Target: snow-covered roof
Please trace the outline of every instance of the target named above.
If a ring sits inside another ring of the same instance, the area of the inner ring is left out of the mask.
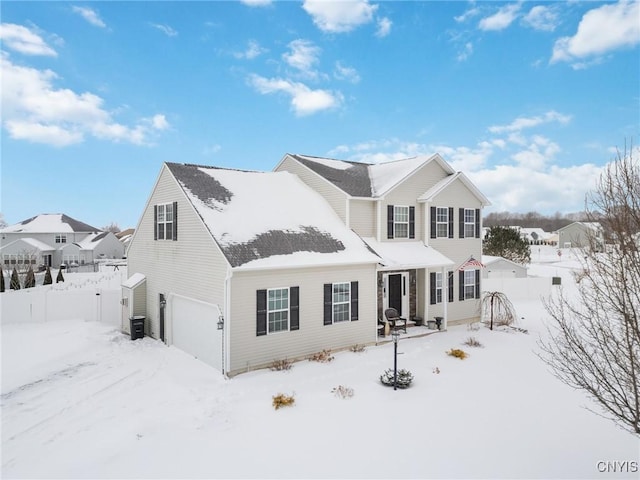
[[[364,239],[371,249],[377,253],[382,259],[380,263],[383,265],[383,269],[427,268],[433,268],[454,265],[453,261],[438,251],[431,247],[424,245],[423,241],[391,242],[378,242],[373,238],[368,237]]]
[[[146,280],[146,278],[144,274],[140,273],[135,273],[125,281],[122,283],[122,287],[131,289],[135,287],[141,283]]]
[[[34,238],[27,237],[25,238],[21,238],[2,246],[1,249],[7,248],[19,242],[24,243],[33,248],[39,251],[51,251],[56,250],[56,248]]]
[[[0,231],[4,233],[60,233],[83,232],[100,232],[100,229],[96,228],[72,218],[64,214],[44,214],[38,215],[13,225],[6,227]]]
[[[97,233],[92,233],[88,235],[81,241],[76,243],[81,249],[86,250],[93,250],[99,245],[101,240],[108,236],[110,232],[101,232]]]
[[[288,155],[309,168],[348,194],[355,197],[368,197],[375,198],[383,196],[418,169],[427,163],[437,161],[448,174],[453,174],[454,170],[437,154],[430,156],[421,156],[375,164],[371,164],[331,159],[295,154]]]
[[[340,264],[377,263],[380,259],[369,250],[359,236],[345,226],[337,215],[321,196],[302,182],[296,175],[286,172],[257,172],[216,168],[216,167],[167,163],[167,167],[177,180],[223,252],[232,267],[253,268],[264,268]]]
[[[526,266],[517,263],[503,257],[499,256],[482,255],[482,263],[486,266],[488,266],[496,263],[500,261],[502,261],[511,264],[520,268],[522,268],[526,269]]]

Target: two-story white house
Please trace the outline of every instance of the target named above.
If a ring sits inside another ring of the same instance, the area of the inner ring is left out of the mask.
[[[64,214],[41,214],[0,230],[0,256],[4,269],[11,269],[26,270],[30,265],[34,268],[41,265],[57,268],[62,264],[69,265],[75,264],[79,265],[91,263],[101,258],[121,258],[124,254],[124,246],[113,233],[103,231]]]
[[[144,315],[146,334],[185,350],[230,375],[270,365],[274,360],[303,358],[325,349],[336,349],[378,341],[378,325],[387,307],[396,308],[404,318],[444,318],[444,326],[476,320],[480,314],[480,273],[477,263],[469,260],[481,258],[481,210],[489,203],[464,174],[455,171],[438,155],[373,165],[297,155],[285,155],[273,172],[253,172],[171,163],[164,163],[127,252],[130,278],[123,286],[122,329],[128,331],[130,318]]]

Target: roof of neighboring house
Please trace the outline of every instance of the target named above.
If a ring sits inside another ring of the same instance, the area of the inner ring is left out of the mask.
[[[25,243],[30,246],[39,251],[52,251],[56,250],[56,247],[51,246],[39,240],[29,237],[24,238],[20,238],[2,246],[0,249],[3,249],[13,245],[19,242]]]
[[[82,240],[78,242],[75,242],[81,249],[86,250],[93,250],[99,245],[101,240],[108,236],[112,232],[101,232],[99,233],[92,233],[88,235]]]
[[[482,263],[486,266],[488,266],[496,263],[502,261],[520,268],[526,269],[528,268],[524,265],[519,264],[503,257],[497,256],[482,255]]]
[[[567,225],[557,230],[560,232],[571,227],[576,226],[580,226],[586,229],[590,229],[594,231],[602,229],[601,223],[597,222],[581,222],[577,221]]]
[[[297,154],[288,154],[288,156],[296,160],[321,176],[349,195],[356,197],[366,197],[375,198],[383,196],[421,167],[430,162],[438,162],[448,175],[456,172],[437,154],[429,156],[420,156],[376,164],[372,164],[324,158]]]
[[[261,268],[339,264],[377,263],[380,259],[372,253],[360,238],[343,224],[337,215],[320,195],[304,184],[297,176],[287,172],[256,172],[187,164],[167,163],[167,167],[181,186],[232,267]]]
[[[453,261],[432,247],[427,246],[421,241],[410,241],[398,243],[390,242],[378,242],[373,238],[364,238],[365,242],[383,259],[379,262],[383,265],[383,270],[388,270],[414,268],[434,268],[454,265]]]
[[[16,224],[6,227],[0,231],[6,233],[53,233],[90,232],[100,232],[101,230],[63,214],[41,214],[28,219]]]
[[[116,233],[115,234],[118,239],[129,238],[135,231],[135,229],[133,228],[129,228],[127,229],[126,229]]]

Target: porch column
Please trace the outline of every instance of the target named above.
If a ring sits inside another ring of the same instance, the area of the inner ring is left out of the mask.
[[[443,290],[443,324],[442,329],[445,330],[447,329],[448,319],[448,305],[449,301],[448,297],[449,289],[449,280],[446,267],[442,266]],[[453,278],[450,280],[453,281]]]

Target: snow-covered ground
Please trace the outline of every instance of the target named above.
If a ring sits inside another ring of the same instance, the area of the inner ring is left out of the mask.
[[[638,478],[640,440],[587,409],[597,409],[582,392],[572,390],[556,379],[536,354],[547,316],[539,300],[515,302],[521,327],[529,333],[455,327],[446,332],[399,341],[398,365],[414,373],[412,388],[396,391],[379,383],[379,375],[393,364],[393,343],[368,348],[363,352],[339,351],[331,363],[298,362],[288,372],[254,371],[227,380],[211,368],[176,349],[148,338],[132,341],[112,324],[72,320],[33,324],[2,324],[2,478],[539,478]],[[566,285],[576,264],[567,254],[559,263],[554,249],[537,258],[533,249],[531,274],[561,276]],[[274,410],[271,397],[281,392],[296,397],[294,406]],[[340,399],[331,391],[340,385],[354,390],[352,398]],[[470,354],[464,361],[445,354],[451,348],[462,348]],[[476,349],[462,344],[472,335],[484,346]]]

